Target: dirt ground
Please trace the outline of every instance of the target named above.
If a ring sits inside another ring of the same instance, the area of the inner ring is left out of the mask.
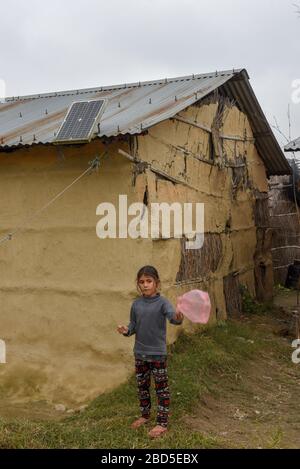
[[[55,407],[44,401],[28,402],[14,402],[10,399],[2,399],[0,403],[0,417],[9,418],[22,418],[32,420],[49,420],[58,420],[66,416],[61,412],[55,410]]]
[[[297,298],[295,293],[284,291],[276,296],[273,310],[267,314],[247,314],[238,320],[262,332],[261,336],[263,341],[269,342],[270,347],[261,347],[258,354],[232,378],[227,378],[226,373],[216,376],[215,385],[217,392],[210,392],[201,396],[199,403],[193,414],[188,415],[183,418],[184,423],[192,430],[210,437],[216,437],[217,441],[222,443],[223,448],[300,448],[300,366],[292,363],[292,342],[295,338],[295,325],[292,319],[292,313],[297,307]],[[19,417],[34,420],[55,420],[65,418],[68,414],[68,408],[63,413],[56,410],[54,406],[44,402],[12,402],[3,398],[0,404],[0,417],[10,418]],[[246,340],[239,336],[238,340]],[[81,409],[72,409],[79,412]]]
[[[292,342],[295,338],[294,322],[291,318],[292,312],[297,306],[297,298],[295,293],[285,293],[275,298],[274,316],[270,315],[258,315],[241,319],[251,323],[264,332],[264,340],[276,341],[279,345],[283,345],[287,354],[278,361],[278,352],[260,353],[255,360],[251,362],[244,372],[239,373],[236,377],[236,385],[226,379],[222,379],[220,384],[222,388],[217,398],[213,398],[210,394],[203,396],[194,415],[184,419],[193,429],[222,440],[227,448],[300,448],[300,366],[292,363]]]

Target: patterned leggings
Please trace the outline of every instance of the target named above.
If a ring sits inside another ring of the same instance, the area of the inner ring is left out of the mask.
[[[136,377],[138,388],[138,395],[140,402],[140,408],[143,418],[150,418],[151,401],[150,394],[151,372],[152,372],[154,379],[157,398],[158,402],[157,415],[157,424],[161,426],[167,427],[170,401],[170,396],[168,384],[167,365],[166,360],[162,361],[155,361],[149,362],[137,359],[135,361]]]

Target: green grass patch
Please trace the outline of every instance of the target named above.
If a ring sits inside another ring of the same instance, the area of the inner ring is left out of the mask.
[[[139,414],[135,377],[133,376],[125,383],[110,393],[104,394],[95,399],[83,413],[74,415],[61,421],[44,421],[40,422],[16,419],[14,420],[0,419],[0,448],[172,448],[221,448],[224,442],[213,437],[204,436],[200,432],[192,431],[183,422],[183,417],[192,413],[199,403],[199,398],[206,392],[218,396],[219,381],[223,379],[231,380],[235,384],[237,373],[248,366],[249,360],[253,360],[263,349],[272,348],[272,343],[263,340],[263,335],[249,325],[228,321],[212,327],[208,327],[192,335],[182,334],[174,345],[169,348],[168,369],[171,394],[171,407],[170,430],[162,439],[153,441],[149,440],[146,427],[136,431],[130,430],[130,424]],[[152,390],[153,414],[153,425],[155,424],[156,398]]]
[[[261,303],[255,300],[250,293],[247,287],[243,285],[240,285],[240,291],[242,302],[242,309],[244,313],[249,314],[266,314],[272,312],[273,308],[273,303],[271,302],[267,302]]]
[[[280,284],[278,284],[274,286],[274,294],[279,295],[285,296],[289,296],[291,292],[291,289],[289,289]]]

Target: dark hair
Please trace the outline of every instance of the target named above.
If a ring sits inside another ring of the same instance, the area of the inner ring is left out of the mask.
[[[157,282],[155,283],[160,283],[160,280],[158,272],[155,267],[148,265],[143,267],[138,271],[136,280],[138,284],[139,279],[144,275],[146,275],[151,277]]]

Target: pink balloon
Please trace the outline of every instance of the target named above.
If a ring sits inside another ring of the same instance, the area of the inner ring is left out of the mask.
[[[182,312],[183,315],[188,318],[191,322],[196,323],[206,324],[209,320],[211,309],[211,304],[210,299],[208,293],[200,290],[192,290],[177,298],[177,309]]]

